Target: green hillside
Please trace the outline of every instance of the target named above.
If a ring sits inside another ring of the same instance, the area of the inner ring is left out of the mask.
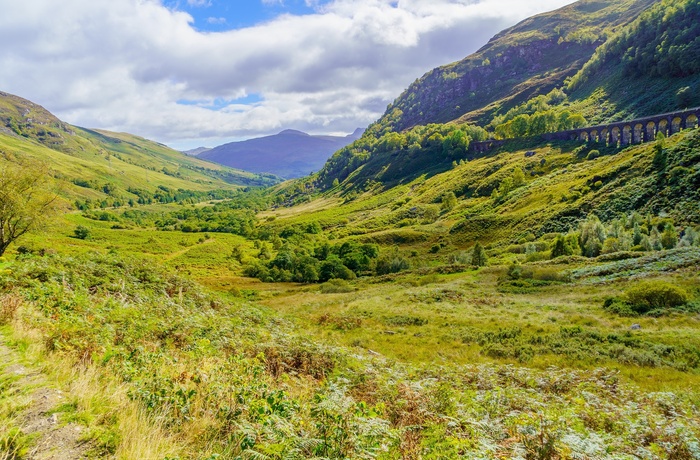
[[[311,183],[314,188],[329,189],[335,180],[354,190],[367,190],[375,184],[389,186],[431,171],[446,171],[452,162],[473,159],[468,144],[487,138],[517,138],[666,112],[699,104],[700,74],[697,70],[694,45],[700,35],[696,20],[698,1],[687,0],[683,2],[578,2],[555,12],[537,16],[499,34],[483,49],[463,61],[435,70],[416,82],[388,108],[384,117],[370,127],[362,138],[334,155]],[[481,83],[472,80],[485,69],[499,77],[494,79],[485,74]],[[503,76],[511,74],[526,80],[503,82]],[[553,68],[567,62],[566,72]],[[487,87],[480,84],[502,86],[502,91]],[[578,50],[574,60],[567,50]],[[469,91],[465,84],[477,85]],[[462,97],[475,99],[467,103]],[[453,103],[461,108],[453,111]]]
[[[538,134],[695,103],[698,1],[582,1],[552,13],[536,16],[498,35],[476,55],[434,71],[417,81],[361,139],[337,152],[318,174],[285,183],[213,165],[130,135],[87,130],[64,124],[36,105],[6,94],[0,98],[0,165],[48,164],[65,197],[80,210],[51,216],[41,228],[12,242],[0,260],[0,458],[45,458],[188,459],[355,459],[696,460],[700,451],[700,127],[634,146],[545,140]],[[471,143],[492,137],[504,140],[495,149],[477,153]],[[9,193],[0,197],[3,207],[30,201]]]
[[[583,0],[556,11],[536,16],[498,34],[477,52],[461,61],[435,69],[414,82],[387,110],[385,115],[377,122],[377,129],[401,131],[416,125],[447,122],[460,118],[465,121],[487,124],[495,114],[503,112],[540,94],[544,94],[561,85],[566,78],[575,75],[593,55],[596,49],[618,30],[636,19],[641,12],[655,2],[651,0],[602,1]]]
[[[89,206],[101,206],[125,204],[130,200],[153,200],[157,194],[174,196],[180,190],[203,194],[215,190],[233,190],[246,186],[262,186],[274,184],[279,180],[274,176],[254,174],[232,169],[184,155],[161,144],[128,134],[86,129],[72,126],[61,121],[40,106],[19,97],[0,92],[0,157],[2,161],[17,164],[45,163],[59,182],[66,198],[79,201]]]

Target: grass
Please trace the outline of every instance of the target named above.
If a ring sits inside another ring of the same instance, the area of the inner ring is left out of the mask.
[[[451,335],[484,326],[484,332],[504,330],[504,321],[523,322],[521,315],[532,314],[531,325],[553,333],[574,324],[617,330],[603,315],[586,314],[574,304],[589,302],[583,288],[561,303],[542,309],[527,303],[530,298],[497,293],[498,270],[490,269],[453,275],[399,276],[392,284],[356,281],[357,292],[321,294],[318,287],[285,285],[260,293],[263,304],[301,306],[305,311],[288,312],[301,323],[298,327],[269,310],[257,308],[244,299],[226,299],[206,292],[164,268],[94,253],[81,256],[26,256],[13,268],[13,283],[26,299],[16,316],[13,333],[27,356],[35,356],[71,397],[58,409],[66,419],[89,426],[86,436],[96,455],[107,452],[120,458],[161,458],[165,455],[192,458],[276,455],[344,457],[415,458],[419,452],[442,459],[463,455],[512,456],[520,449],[542,450],[544,435],[552,452],[602,452],[629,453],[640,448],[656,459],[674,449],[692,449],[697,432],[694,393],[646,393],[650,390],[674,390],[673,378],[681,378],[677,388],[697,386],[692,373],[651,367],[644,375],[665,378],[642,386],[639,368],[571,361],[556,369],[550,355],[536,356],[529,368],[508,360],[500,361],[479,353],[477,347]],[[366,345],[336,346],[348,340],[368,340]],[[664,318],[669,328],[679,329],[680,319]],[[628,375],[641,384],[636,388],[619,379]],[[543,302],[558,291],[544,291]]]

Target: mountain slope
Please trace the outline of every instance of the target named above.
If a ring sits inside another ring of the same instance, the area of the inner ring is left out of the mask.
[[[263,176],[232,169],[184,155],[161,144],[128,134],[80,128],[63,122],[39,105],[16,96],[0,92],[0,163],[8,162],[28,165],[38,161],[46,163],[61,183],[67,197],[105,204],[124,203],[156,194],[169,193],[181,190],[201,193],[218,189],[231,191],[243,186],[273,185],[278,179],[271,176]]]
[[[495,113],[506,110],[539,94],[545,94],[563,83],[564,79],[577,73],[593,55],[596,49],[617,29],[631,22],[656,0],[583,0],[555,11],[530,18],[498,34],[477,52],[461,61],[432,70],[412,84],[387,110],[377,124],[379,130],[391,129],[398,132],[416,125],[448,122],[461,117],[462,121],[475,121],[485,125]]]
[[[657,114],[699,105],[700,73],[697,63],[700,38],[700,0],[625,1],[621,2],[583,0],[557,11],[534,17],[497,35],[482,50],[462,61],[434,70],[412,85],[358,141],[336,153],[314,179],[313,186],[329,189],[336,179],[347,188],[365,190],[377,183],[387,187],[427,174],[448,170],[452,162],[474,159],[475,153],[469,150],[469,143],[486,138],[516,138]],[[560,72],[562,64],[569,65],[566,72]],[[466,85],[476,85],[468,95]],[[602,45],[593,52],[593,46],[605,41]],[[465,111],[457,120],[452,118]]]
[[[285,130],[276,135],[225,144],[199,154],[199,157],[225,165],[249,171],[260,173],[271,173],[284,178],[292,178],[301,177],[321,168],[332,153],[358,139],[363,131],[358,129],[353,134],[344,137],[326,136],[313,136],[296,130]]]

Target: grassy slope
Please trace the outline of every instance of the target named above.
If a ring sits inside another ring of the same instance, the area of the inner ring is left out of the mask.
[[[621,150],[597,145],[582,146],[576,143],[531,144],[514,142],[500,150],[439,173],[427,174],[402,184],[385,188],[379,186],[363,194],[346,196],[338,189],[328,192],[318,203],[266,213],[286,222],[318,221],[336,236],[362,235],[366,240],[387,232],[399,234],[417,233],[434,242],[441,237],[447,238],[460,247],[477,241],[505,244],[517,241],[529,232],[541,235],[548,232],[565,231],[590,212],[595,210],[605,221],[614,218],[619,212],[669,212],[681,221],[697,223],[699,216],[691,183],[686,188],[674,189],[668,186],[664,174],[654,170],[652,163],[654,153],[651,143]],[[686,156],[669,166],[668,170],[680,165],[691,166],[697,163],[698,131],[687,131],[667,140],[666,149],[670,152],[686,152]],[[433,223],[423,224],[417,216],[426,207],[439,205],[442,195],[451,191],[461,198],[457,207]],[[518,167],[526,174],[526,184],[496,204],[490,195]],[[594,148],[604,154],[593,161],[585,158]],[[331,196],[345,201],[337,207]],[[529,158],[524,155],[526,151],[534,151],[535,155]]]
[[[103,191],[75,186],[71,181],[77,179],[92,181],[100,185],[109,184],[115,186],[122,195],[130,187],[154,191],[160,186],[176,189],[203,191],[221,188],[230,189],[240,186],[273,184],[277,179],[236,170],[187,156],[158,143],[128,134],[78,128],[65,124],[41,107],[23,99],[0,92],[0,122],[4,125],[0,131],[0,161],[16,162],[30,160],[48,163],[56,177],[65,181],[63,185],[68,196],[94,199],[106,197]]]

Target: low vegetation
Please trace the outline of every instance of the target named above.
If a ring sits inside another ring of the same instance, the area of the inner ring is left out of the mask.
[[[519,24],[467,60],[433,71],[410,87],[358,141],[336,153],[318,174],[277,185],[275,177],[246,174],[179,155],[160,145],[132,136],[70,127],[33,104],[30,119],[22,115],[27,101],[1,94],[0,117],[9,131],[0,133],[0,222],[19,208],[24,231],[0,240],[0,345],[64,389],[66,397],[43,412],[61,427],[77,427],[86,457],[173,460],[320,458],[375,459],[515,458],[526,459],[700,459],[700,278],[700,132],[694,128],[642,145],[544,141],[530,136],[634,114],[647,107],[679,107],[692,101],[697,70],[691,60],[696,27],[684,18],[697,10],[695,1],[608,0],[578,3]],[[28,385],[0,360],[0,458],[29,458],[38,441],[25,422],[32,405]],[[52,165],[42,178],[57,186],[55,195],[11,193],[17,165],[41,158]],[[487,153],[469,147],[491,136],[503,141]],[[470,78],[479,85],[478,94],[463,86]],[[628,91],[631,80],[650,91]],[[55,204],[56,216],[40,220]]]

